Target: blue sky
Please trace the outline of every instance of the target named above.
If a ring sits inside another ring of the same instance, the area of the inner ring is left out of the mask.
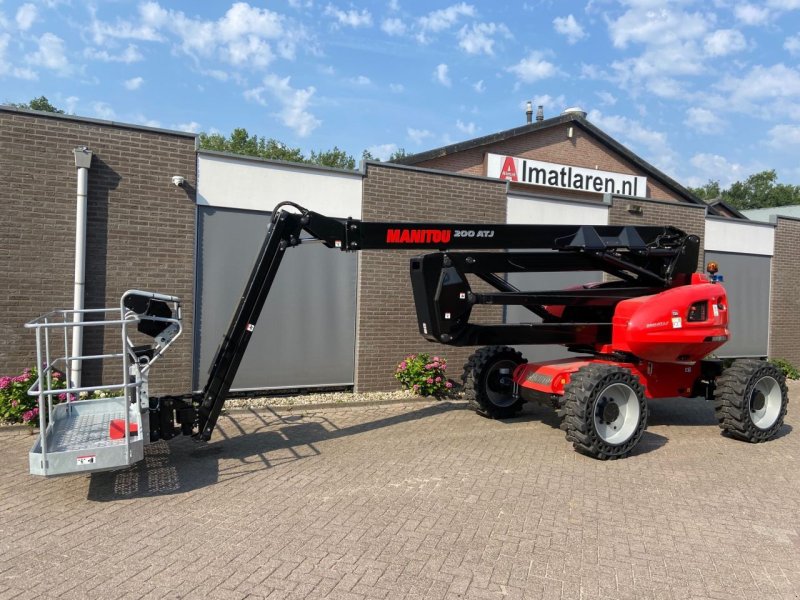
[[[155,1],[0,0],[0,102],[25,102],[41,94],[73,114],[167,128],[228,133],[236,126],[311,151],[339,146],[358,158],[365,147],[381,158],[400,146],[413,153],[523,124],[525,100],[544,105],[545,117],[555,116],[568,106],[581,106],[597,126],[682,183],[695,186],[715,178],[725,185],[767,168],[776,168],[781,182],[800,183],[800,0],[767,0],[762,2],[621,0],[490,2],[455,2],[314,0],[169,2]]]

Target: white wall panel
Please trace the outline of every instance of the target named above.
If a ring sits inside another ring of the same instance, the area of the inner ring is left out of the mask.
[[[507,198],[507,223],[512,224],[571,224],[608,225],[608,206],[604,204],[593,205],[589,204],[513,195],[509,194]]]
[[[198,178],[197,205],[270,212],[279,202],[290,201],[325,215],[335,217],[361,217],[362,177],[359,172],[348,173],[335,170],[320,169],[299,164],[285,164],[234,157],[200,153],[198,157]]]
[[[767,256],[774,256],[774,226],[766,224],[728,219],[713,219],[707,218],[705,224],[705,251],[726,252]]]

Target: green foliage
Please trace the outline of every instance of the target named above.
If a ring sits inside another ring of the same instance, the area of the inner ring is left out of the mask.
[[[392,153],[387,160],[387,162],[393,162],[400,159],[404,158],[409,155],[404,148],[400,148]]]
[[[800,186],[796,185],[777,183],[777,174],[775,170],[766,170],[749,176],[745,181],[733,183],[728,189],[722,190],[718,181],[710,181],[703,187],[688,189],[706,202],[720,199],[740,210],[783,206],[800,204]]]
[[[426,352],[418,355],[413,354],[405,357],[397,367],[394,375],[404,388],[422,396],[444,397],[453,389],[453,383],[446,376],[446,361],[443,357],[435,356],[431,358]]]
[[[768,362],[770,362],[780,369],[783,372],[787,379],[795,380],[800,379],[800,371],[793,365],[788,361],[784,359],[778,358],[773,358]]]
[[[300,148],[293,148],[272,138],[267,138],[251,135],[243,128],[237,128],[227,137],[218,133],[213,134],[199,133],[200,147],[203,149],[233,153],[269,159],[281,160],[293,162],[306,162]]]
[[[306,162],[323,166],[345,169],[355,169],[355,159],[344,151],[335,146],[332,150],[316,152],[312,150],[310,156]]]
[[[25,369],[21,375],[0,377],[0,420],[13,423],[23,423],[33,426],[38,426],[38,397],[28,395],[27,392],[38,376],[36,369]],[[50,375],[50,389],[64,389],[66,385],[65,377],[61,372],[53,371]],[[66,400],[66,394],[55,397],[54,402]]]
[[[53,106],[45,96],[41,96],[33,99],[27,103],[12,103],[9,105],[19,108],[60,114],[64,114],[65,111]]]

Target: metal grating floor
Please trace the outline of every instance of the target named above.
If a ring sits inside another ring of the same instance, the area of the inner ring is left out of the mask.
[[[102,448],[120,445],[124,445],[125,439],[114,440],[110,439],[109,430],[111,419],[125,419],[124,411],[100,413],[77,415],[70,415],[65,418],[55,421],[47,442],[47,452],[54,452]]]

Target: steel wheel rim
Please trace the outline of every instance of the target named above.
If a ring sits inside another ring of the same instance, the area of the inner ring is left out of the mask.
[[[773,426],[778,419],[780,415],[782,403],[782,391],[777,380],[770,376],[764,376],[757,381],[753,387],[748,400],[748,407],[751,419],[755,427],[764,430],[768,429]]]
[[[512,405],[515,401],[513,394],[513,381],[512,376],[517,364],[514,360],[505,359],[497,362],[490,368],[486,375],[485,382],[485,392],[487,397],[493,405],[504,408]]]
[[[593,417],[595,430],[603,442],[612,445],[620,445],[631,439],[639,424],[641,413],[641,408],[637,394],[631,387],[623,383],[615,383],[606,387],[598,394],[593,407]]]

